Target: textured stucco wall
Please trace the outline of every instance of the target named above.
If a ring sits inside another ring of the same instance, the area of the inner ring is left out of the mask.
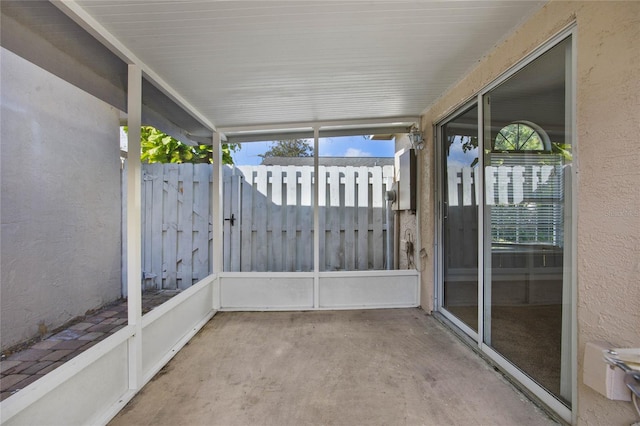
[[[422,152],[420,162],[423,208],[420,219],[423,244],[428,250],[429,259],[433,259],[434,191],[433,125],[473,96],[483,87],[574,20],[577,24],[576,117],[577,132],[576,160],[578,173],[577,190],[577,283],[578,353],[575,359],[578,363],[578,403],[576,408],[578,424],[628,425],[636,418],[630,403],[610,401],[583,385],[582,362],[585,344],[590,341],[603,340],[622,346],[640,347],[640,189],[640,150],[638,146],[640,128],[640,2],[554,2],[547,4],[500,44],[473,70],[425,113],[422,118],[428,149]],[[428,262],[422,277],[422,305],[429,311],[433,305],[433,262]]]
[[[119,114],[117,110],[6,50],[1,49],[1,278],[1,345],[4,349],[38,334],[40,322],[50,329],[90,310],[120,297],[120,195]]]
[[[398,269],[409,269],[410,257],[407,251],[406,241],[411,241],[415,250],[412,256],[413,262],[410,268],[420,267],[419,262],[419,254],[416,216],[414,212],[408,211],[396,211],[397,241],[397,246],[395,262]],[[411,142],[406,134],[395,134],[395,151],[398,152],[401,150],[411,148]],[[396,175],[395,180],[398,180],[400,172],[398,165],[396,163]]]

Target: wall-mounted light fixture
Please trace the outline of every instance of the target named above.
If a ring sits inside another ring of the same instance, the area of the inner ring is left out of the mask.
[[[414,126],[415,127],[412,127],[408,136],[411,144],[411,148],[413,149],[420,150],[424,149],[425,143],[421,132],[418,127]]]

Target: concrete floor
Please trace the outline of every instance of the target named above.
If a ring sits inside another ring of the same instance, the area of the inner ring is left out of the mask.
[[[123,410],[110,424],[115,425],[473,425],[548,425],[557,424],[518,392],[496,372],[434,319],[418,309],[355,311],[218,313],[191,341]]]

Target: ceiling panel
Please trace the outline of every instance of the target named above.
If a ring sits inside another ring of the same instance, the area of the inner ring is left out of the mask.
[[[477,61],[543,3],[538,1],[402,2],[353,1],[349,2],[265,1],[257,2],[81,0],[76,3],[81,7],[203,115],[218,127],[254,126],[263,124],[387,118],[418,115],[470,69]]]

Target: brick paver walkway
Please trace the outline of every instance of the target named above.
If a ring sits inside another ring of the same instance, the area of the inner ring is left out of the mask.
[[[90,315],[86,316],[67,328],[18,352],[3,357],[0,361],[0,402],[86,350],[127,325],[127,300],[107,306]],[[177,294],[175,290],[143,293],[142,309],[144,314]]]

